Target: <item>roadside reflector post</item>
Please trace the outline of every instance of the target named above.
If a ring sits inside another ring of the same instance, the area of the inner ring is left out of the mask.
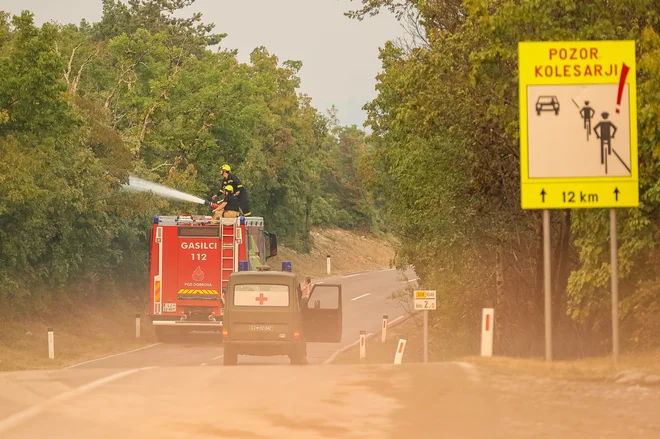
[[[488,357],[492,357],[493,353],[494,316],[494,310],[492,301],[486,301],[482,310],[482,326],[481,349],[481,356]]]
[[[361,330],[359,339],[360,345],[360,360],[362,360],[366,359],[366,330]]]
[[[382,329],[381,338],[381,343],[385,343],[386,341],[387,327],[388,317],[387,315],[383,315]]]
[[[140,338],[141,323],[140,320],[140,314],[135,314],[136,322],[136,328],[135,326],[136,332],[136,338]]]
[[[49,357],[52,361],[55,357],[54,344],[54,332],[53,328],[48,328],[48,345]]]
[[[396,353],[395,352],[394,364],[398,365],[402,364],[402,359],[404,354],[405,348],[407,341],[407,337],[405,338],[399,339],[397,346]]]
[[[329,255],[327,255],[327,274],[330,275],[331,273],[331,256]]]

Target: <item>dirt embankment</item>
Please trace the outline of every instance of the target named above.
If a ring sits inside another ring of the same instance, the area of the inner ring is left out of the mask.
[[[293,270],[306,276],[318,279],[327,276],[327,255],[331,256],[331,275],[341,275],[364,271],[368,271],[386,268],[390,268],[394,256],[393,243],[389,238],[377,238],[367,235],[362,235],[342,230],[312,230],[313,249],[307,254],[302,254],[285,247],[280,247],[278,256],[267,263],[275,270],[280,270],[282,261],[291,261]]]
[[[57,314],[50,314],[22,321],[0,322],[0,371],[30,369],[56,368],[144,346],[155,342],[153,331],[144,317],[145,303],[131,303],[117,299],[109,299],[103,303],[94,305],[82,303],[77,303],[65,312],[58,310]],[[269,261],[269,265],[276,270],[281,269],[281,261],[291,261],[295,272],[318,279],[326,276],[326,256],[332,255],[332,275],[338,275],[387,268],[395,255],[389,240],[361,235],[341,230],[317,230],[312,233],[314,247],[310,254],[301,254],[281,246],[278,257]],[[53,328],[55,335],[55,361],[48,358],[47,328]],[[136,313],[142,314],[140,339],[136,338]],[[144,290],[140,295],[146,300],[148,292]]]

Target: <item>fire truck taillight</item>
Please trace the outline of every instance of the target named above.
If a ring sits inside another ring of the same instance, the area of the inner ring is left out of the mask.
[[[296,330],[296,331],[293,332],[293,338],[295,339],[299,339],[300,335],[300,332]]]
[[[222,333],[224,338],[228,338],[229,337],[228,330],[225,328],[223,328]]]
[[[154,290],[155,292],[154,297],[154,301],[156,302],[160,302],[161,294],[161,283],[160,281],[156,281],[155,283]]]

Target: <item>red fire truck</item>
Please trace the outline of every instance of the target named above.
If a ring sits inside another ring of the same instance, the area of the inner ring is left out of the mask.
[[[216,221],[209,216],[180,215],[155,217],[150,236],[150,294],[149,313],[157,338],[161,341],[167,341],[195,330],[221,330],[225,294],[230,274],[238,271],[269,269],[265,264],[268,259],[277,255],[277,236],[265,231],[263,218],[253,217],[225,218]]]

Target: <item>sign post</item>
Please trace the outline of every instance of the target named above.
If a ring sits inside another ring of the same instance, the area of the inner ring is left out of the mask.
[[[618,359],[618,291],[616,233],[616,208],[635,207],[639,206],[635,41],[565,41],[561,42],[519,42],[519,84],[521,183],[521,205],[524,210],[543,209],[543,220],[546,360],[552,361],[551,312],[550,209],[609,208],[611,221],[612,319],[613,359]]]
[[[386,342],[387,332],[388,315],[383,315],[382,329],[381,336],[381,343],[385,343]]]
[[[436,290],[419,290],[414,292],[414,310],[423,310],[424,331],[423,335],[424,353],[424,363],[428,363],[428,311],[436,309]]]

